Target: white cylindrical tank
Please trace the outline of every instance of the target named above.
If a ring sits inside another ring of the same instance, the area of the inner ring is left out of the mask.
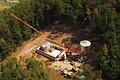
[[[81,42],[80,40],[81,51],[84,51],[82,52],[89,50],[90,46],[91,46],[91,42],[87,40],[82,40]]]

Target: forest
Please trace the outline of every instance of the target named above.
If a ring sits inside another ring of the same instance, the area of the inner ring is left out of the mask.
[[[34,27],[39,30],[43,30],[48,29],[49,31],[52,24],[53,26],[56,21],[60,22],[58,23],[60,24],[64,24],[72,27],[76,33],[79,28],[86,28],[86,27],[94,30],[94,34],[96,35],[97,42],[98,43],[91,47],[94,54],[94,70],[99,71],[100,74],[103,80],[119,80],[120,72],[120,0],[20,0],[18,4],[16,5],[11,6],[9,9],[5,9],[0,11],[0,59],[1,61],[5,59],[6,57],[11,55],[11,53],[15,51],[16,47],[20,47],[21,43],[31,38],[32,36],[35,32],[28,27],[27,27],[23,24],[17,20],[16,20],[10,15],[11,13],[15,14],[21,18],[23,20],[27,22]],[[14,59],[12,63],[10,62],[9,62],[4,65],[2,65],[3,69],[3,70],[7,71],[7,66],[5,66],[10,64],[10,67],[15,66],[17,70],[16,70],[15,69],[16,74],[22,74],[20,67],[16,67],[19,65]],[[0,80],[9,80],[10,77],[9,73],[5,72],[4,73],[0,74],[4,76],[0,78]],[[33,67],[28,69],[25,73],[28,73],[34,69],[36,69],[36,67],[31,65]],[[25,77],[27,75],[21,75],[25,78],[22,80],[29,80],[30,78]],[[16,78],[17,80],[21,80],[21,76],[20,78]],[[48,80],[46,79],[42,79],[42,78],[39,80]],[[42,68],[38,68],[39,71]],[[87,80],[91,80],[89,77]],[[13,64],[13,62],[16,63],[17,64]],[[6,77],[9,79],[4,79]],[[20,71],[18,72],[20,73],[16,72],[16,71]],[[47,74],[46,71],[45,74]],[[34,64],[37,65],[39,64]],[[97,79],[92,79],[95,80]]]

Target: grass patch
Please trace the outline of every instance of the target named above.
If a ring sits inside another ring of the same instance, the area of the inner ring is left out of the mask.
[[[1,3],[0,4],[0,10],[3,10],[10,7],[11,6]]]

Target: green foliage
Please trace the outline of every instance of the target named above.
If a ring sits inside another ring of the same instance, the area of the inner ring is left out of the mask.
[[[96,65],[98,70],[102,70],[103,78],[106,80],[118,80],[120,75],[119,73],[120,69],[119,70],[120,65],[119,60],[120,54],[119,56],[120,51],[119,40],[118,34],[119,36],[119,25],[118,27],[119,23],[120,19],[119,19],[120,17],[117,10],[109,1],[107,4],[103,4],[103,3],[98,6],[100,14],[96,19],[96,25],[99,35],[102,36],[103,44],[106,44],[107,49],[107,53],[104,53],[104,51],[100,49],[97,49],[100,51],[96,51],[96,63],[97,63]],[[99,47],[102,48],[102,47],[103,46]],[[106,54],[108,55],[105,55]]]
[[[102,71],[102,75],[105,80],[109,80],[107,79],[112,80],[118,80],[119,78],[120,73],[119,75],[120,69],[119,70],[120,65],[120,61],[119,63],[120,57],[120,48],[118,44],[117,46],[113,46],[109,48],[108,47],[107,56],[102,50],[96,51],[96,66],[97,70],[98,70]]]
[[[27,66],[28,69],[38,66],[42,66],[42,62],[37,61],[32,59],[29,59],[27,62],[28,65]]]
[[[84,64],[83,67],[84,72],[83,75],[85,75],[85,80],[93,80],[95,76],[94,72],[92,71],[93,69],[91,68],[93,67],[88,64]]]
[[[79,71],[75,72],[75,74],[71,76],[71,79],[69,80],[95,80],[93,79],[98,80],[102,80],[102,72],[100,71],[94,71],[93,67],[91,65],[87,64],[83,64],[83,69],[82,67],[83,72]]]
[[[1,78],[0,79],[3,80],[8,80],[13,79],[17,80],[21,78],[22,77],[21,74],[22,76],[21,67],[19,64],[16,60],[17,59],[10,59],[6,64],[2,63],[1,67],[2,65],[1,70]]]
[[[28,79],[37,80],[48,80],[48,74],[47,70],[46,70],[42,67],[42,63],[38,61],[34,60],[28,60],[27,69],[28,70],[32,73],[28,74],[32,76]]]
[[[2,63],[1,68],[1,72],[0,70],[1,75],[0,80],[22,80],[20,79],[25,80],[48,80],[48,73],[46,69],[45,70],[41,64],[41,62],[37,61],[32,59],[28,60],[27,66],[30,66],[26,68],[28,69],[24,68],[22,67],[24,66],[20,65],[20,63],[15,60],[17,59],[11,58],[13,59],[8,59],[10,60],[5,63]]]
[[[26,15],[23,13],[28,12],[27,9],[26,9],[25,8],[29,6],[25,6],[21,8],[21,6],[25,5],[22,3],[19,4],[21,5],[16,5],[12,7],[9,9],[8,9],[1,11],[0,16],[0,59],[4,59],[7,55],[8,54],[12,52],[13,50],[14,52],[15,47],[21,44],[21,42],[25,40],[30,38],[31,32],[32,31],[28,28],[24,28],[24,25],[20,23],[17,22],[19,21],[17,21],[10,16],[10,13],[15,13],[21,16],[24,14],[25,15],[22,17],[26,18],[24,17]],[[29,13],[25,14],[28,15],[28,14]],[[25,9],[24,11],[23,9],[24,9]],[[28,19],[27,17],[26,19]]]

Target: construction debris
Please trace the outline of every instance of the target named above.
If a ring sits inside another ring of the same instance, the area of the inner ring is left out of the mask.
[[[51,67],[50,65],[49,67],[56,70],[61,72],[61,74],[63,74],[65,76],[72,76],[70,75],[74,74],[74,72],[80,71],[82,74],[83,70],[81,69],[82,63],[76,62],[62,61],[54,61],[56,62],[52,63]]]

